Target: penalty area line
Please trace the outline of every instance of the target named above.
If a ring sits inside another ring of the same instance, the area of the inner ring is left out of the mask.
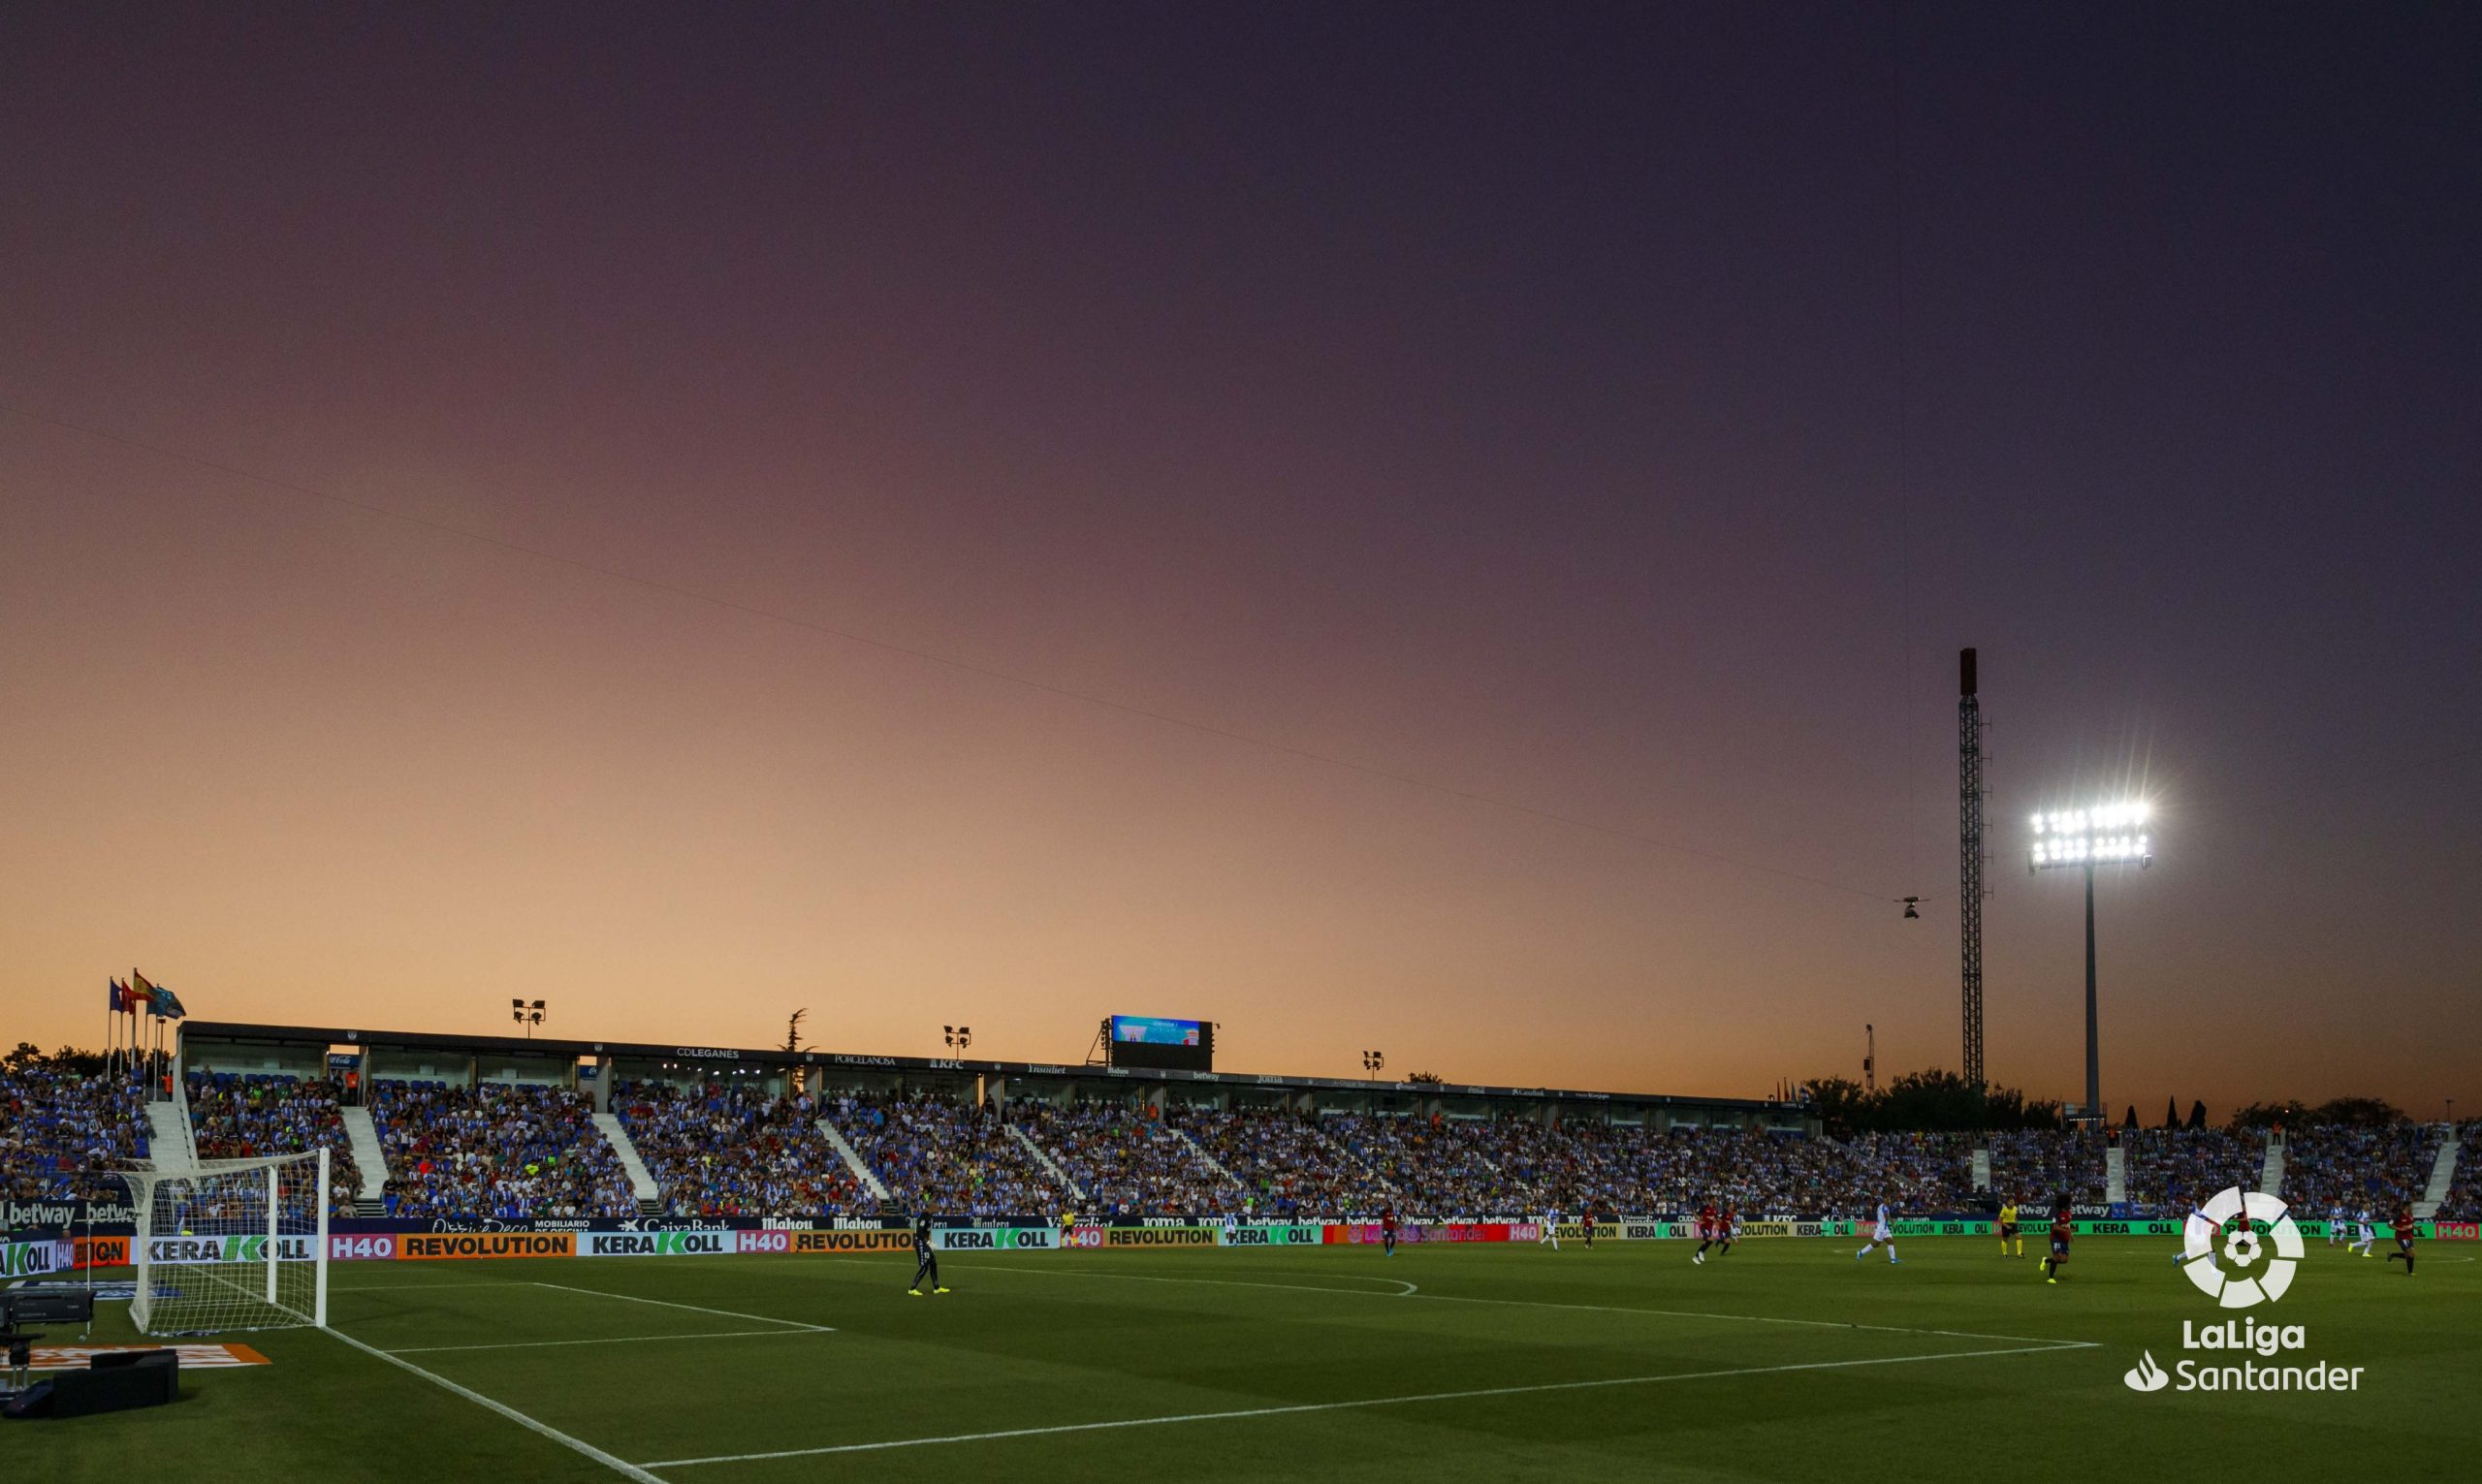
[[[587,1288],[537,1280],[531,1286],[565,1292],[669,1308],[719,1316],[781,1325],[794,1330],[821,1333],[835,1333],[833,1327],[765,1315],[717,1309],[623,1293]]]
[[[809,1448],[653,1461],[641,1466],[652,1469],[812,1457],[1092,1432],[1337,1411],[1397,1405],[1660,1384],[1671,1382],[1847,1369],[2021,1354],[2033,1354],[2085,1348],[2081,1344],[2045,1344],[1850,1360],[1814,1362],[1535,1384],[1202,1412],[883,1440]]]
[[[658,1476],[499,1402],[331,1327],[325,1331],[339,1341],[433,1384],[604,1466],[640,1484],[666,1484]]]
[[[454,1352],[640,1342],[669,1342],[735,1338],[797,1338],[812,1331],[784,1329],[636,1336],[402,1347],[384,1352],[393,1355]]]

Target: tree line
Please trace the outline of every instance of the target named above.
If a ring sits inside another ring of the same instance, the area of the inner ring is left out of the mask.
[[[1808,1101],[1828,1133],[1840,1137],[1872,1132],[1965,1132],[2054,1129],[2064,1126],[2064,1108],[2057,1100],[2026,1098],[2021,1089],[1997,1086],[1976,1087],[1956,1072],[1933,1069],[1903,1074],[1873,1090],[1843,1077],[1818,1077],[1805,1085]],[[2405,1113],[2380,1098],[2343,1097],[2313,1105],[2291,1099],[2254,1103],[2234,1112],[2222,1126],[2234,1132],[2324,1126],[2381,1127],[2407,1121]],[[2168,1098],[2160,1127],[2201,1130],[2210,1126],[2204,1101],[2193,1101],[2184,1119],[2176,1101]],[[2130,1105],[2119,1127],[2141,1128],[2136,1109]]]

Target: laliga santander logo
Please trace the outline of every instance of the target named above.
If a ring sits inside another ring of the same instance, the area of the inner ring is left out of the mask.
[[[2284,1202],[2273,1195],[2243,1191],[2237,1186],[2224,1189],[2187,1218],[2184,1228],[2184,1274],[2201,1290],[2226,1309],[2244,1309],[2280,1298],[2287,1289],[2306,1248]],[[2262,1222],[2269,1229],[2262,1239],[2255,1226]],[[2221,1265],[2210,1257],[2218,1253]]]
[[[2185,1221],[2183,1252],[2177,1259],[2192,1282],[2226,1310],[2242,1310],[2276,1300],[2287,1290],[2304,1254],[2304,1244],[2283,1201],[2274,1196],[2243,1192],[2236,1186],[2221,1191]],[[2358,1391],[2365,1369],[2316,1361],[2299,1365],[2252,1364],[2244,1353],[2238,1364],[2180,1358],[2169,1373],[2148,1352],[2122,1378],[2129,1389],[2146,1394],[2173,1387],[2180,1391]],[[2184,1350],[2251,1352],[2269,1363],[2307,1344],[2306,1327],[2234,1318],[2202,1326],[2183,1320],[2180,1342]]]

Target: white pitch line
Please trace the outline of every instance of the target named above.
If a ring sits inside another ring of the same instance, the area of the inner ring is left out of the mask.
[[[331,1285],[330,1294],[342,1293],[410,1292],[437,1289],[491,1287],[532,1286],[528,1280],[512,1279],[508,1280],[470,1280],[338,1287]]]
[[[2008,1341],[2064,1348],[2093,1348],[2100,1342],[2043,1337],[2030,1337],[1931,1328],[1893,1326],[1842,1321],[1819,1320],[1757,1315],[1485,1298],[1423,1293],[1422,1298],[1435,1301],[1720,1320],[1867,1332]]]
[[[538,1280],[532,1286],[586,1295],[631,1302],[711,1314],[787,1326],[794,1329],[821,1333],[834,1333],[834,1328],[805,1322],[686,1304],[609,1291],[576,1287]]]
[[[813,1331],[777,1329],[773,1330],[719,1332],[483,1343],[395,1348],[384,1353],[393,1355],[583,1345],[754,1337],[795,1338]]]
[[[1470,1400],[1589,1389],[1659,1384],[1668,1382],[2034,1353],[2085,1347],[2081,1343],[2038,1345],[1841,1361],[1815,1362],[1455,1391],[1003,1430],[975,1434],[939,1436],[787,1450],[650,1462],[645,1468],[668,1468],[820,1456],[1099,1431],[1323,1412],[1426,1403]]]
[[[1397,1284],[1401,1291],[1393,1294],[1378,1294],[1361,1290],[1312,1285],[1232,1279],[1186,1278],[1093,1271],[1082,1272],[984,1261],[960,1267],[972,1272],[987,1268],[1046,1276],[1262,1288],[1352,1296],[1402,1298],[1417,1296],[1418,1286],[1405,1280],[1365,1276],[1338,1275],[1367,1281],[1384,1281]]]
[[[331,1328],[326,1332],[350,1345],[436,1385],[600,1464],[640,1484],[666,1484],[658,1476],[496,1401],[336,1330]]]
[[[1058,1270],[985,1260],[971,1265],[971,1269],[1131,1280],[1280,1288],[1358,1297],[1416,1298],[1427,1301],[1478,1304],[1667,1317],[1676,1317],[1883,1333],[2002,1341],[2061,1347],[2093,1347],[2097,1342],[2061,1339],[1744,1314],[1471,1297],[1414,1291],[1398,1294],[1378,1294],[1361,1290],[1092,1271]],[[1402,1282],[1398,1279],[1372,1279]]]

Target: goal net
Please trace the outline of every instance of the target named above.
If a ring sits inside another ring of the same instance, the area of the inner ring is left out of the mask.
[[[200,1161],[195,1167],[143,1169],[124,1173],[138,1218],[133,1253],[136,1280],[131,1314],[136,1329],[150,1335],[199,1334],[325,1325],[328,1286],[329,1152],[324,1150],[261,1158]]]

